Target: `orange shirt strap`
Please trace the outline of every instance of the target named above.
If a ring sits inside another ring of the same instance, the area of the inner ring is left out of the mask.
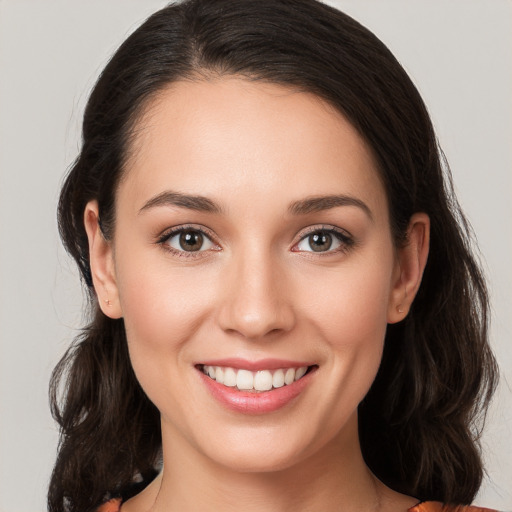
[[[441,503],[437,502],[425,502],[417,505],[409,510],[409,512],[497,512],[490,509],[473,506],[445,506]]]
[[[105,503],[100,506],[96,511],[97,512],[120,512],[121,500],[120,498],[115,498],[117,499],[112,499]]]

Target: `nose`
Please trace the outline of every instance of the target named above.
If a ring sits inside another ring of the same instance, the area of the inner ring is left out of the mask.
[[[219,314],[219,325],[225,332],[236,333],[247,339],[258,340],[280,332],[289,332],[293,327],[296,320],[293,307],[293,297],[287,283],[285,272],[270,256],[259,253],[237,258],[230,262],[229,273],[223,281],[223,299]]]

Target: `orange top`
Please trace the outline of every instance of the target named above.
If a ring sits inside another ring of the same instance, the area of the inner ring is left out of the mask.
[[[96,508],[96,512],[119,512],[121,504],[121,499],[113,499],[103,504],[97,509]]]
[[[490,509],[474,506],[456,506],[444,507],[442,503],[438,502],[423,502],[409,509],[409,512],[497,512]],[[115,508],[113,512],[117,512]]]
[[[490,509],[472,506],[453,506],[443,510],[443,504],[438,502],[423,502],[411,508],[408,512],[497,512]],[[100,506],[96,512],[120,512],[121,504],[121,499],[112,499]]]

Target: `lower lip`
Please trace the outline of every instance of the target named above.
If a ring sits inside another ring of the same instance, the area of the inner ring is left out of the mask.
[[[252,392],[240,391],[235,387],[228,387],[223,385],[206,375],[200,370],[198,370],[203,381],[213,396],[223,405],[229,409],[240,413],[251,414],[260,414],[269,413],[280,409],[284,407],[297,397],[311,381],[315,368],[298,380],[289,385],[262,392]]]

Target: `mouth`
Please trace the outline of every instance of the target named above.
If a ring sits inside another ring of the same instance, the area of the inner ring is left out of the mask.
[[[238,359],[227,359],[223,360],[210,361],[195,365],[196,369],[201,381],[215,401],[231,411],[238,413],[253,415],[260,415],[277,411],[296,402],[305,390],[310,386],[319,367],[315,364],[300,363],[288,361],[267,359],[257,362],[250,362]]]
[[[274,369],[264,369],[256,371],[252,371],[245,369],[227,366],[220,366],[201,364],[195,367],[211,379],[224,386],[235,390],[252,393],[262,393],[289,386],[305,377],[319,367],[314,365],[295,367],[286,367]]]

